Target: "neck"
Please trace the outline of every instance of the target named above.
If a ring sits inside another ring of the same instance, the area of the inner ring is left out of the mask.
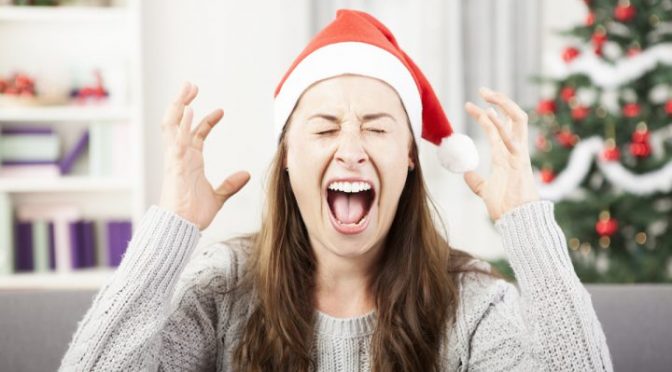
[[[375,300],[370,287],[372,282],[374,269],[379,250],[377,246],[360,256],[350,257],[339,256],[318,243],[313,245],[317,261],[316,280],[316,286],[314,295],[315,307],[326,314],[336,317],[351,317],[366,314],[375,308]]]

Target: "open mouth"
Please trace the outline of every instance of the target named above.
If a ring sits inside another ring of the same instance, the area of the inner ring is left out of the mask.
[[[334,181],[329,184],[327,190],[327,201],[329,206],[332,222],[335,228],[340,232],[350,234],[357,233],[363,231],[368,223],[368,216],[375,198],[375,193],[372,184],[366,181]]]

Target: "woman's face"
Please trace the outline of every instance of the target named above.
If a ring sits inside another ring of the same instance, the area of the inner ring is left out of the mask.
[[[341,257],[355,257],[367,253],[385,237],[393,220],[401,193],[405,184],[409,168],[414,166],[411,156],[412,136],[404,109],[396,91],[384,82],[363,76],[344,75],[318,82],[305,91],[291,117],[287,131],[287,164],[291,186],[314,248],[316,244]]]

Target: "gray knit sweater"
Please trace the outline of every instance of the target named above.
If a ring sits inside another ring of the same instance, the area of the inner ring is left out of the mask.
[[[231,289],[240,278],[245,258],[240,240],[208,245],[193,255],[201,234],[195,225],[171,212],[152,205],[141,221],[131,240],[121,264],[95,297],[92,306],[81,321],[60,366],[60,371],[230,371],[230,357],[252,308],[252,294],[232,295]],[[565,238],[554,217],[554,204],[548,201],[537,201],[520,206],[502,216],[495,224],[517,278],[517,286],[505,281],[474,273],[463,274],[460,279],[460,301],[455,325],[449,329],[441,349],[442,371],[609,371],[613,369],[605,337],[592,305],[590,296],[576,276],[567,251]],[[370,369],[370,343],[376,317],[375,311],[353,318],[338,318],[316,311],[315,357],[320,371],[366,371]],[[479,260],[475,263],[487,268],[487,263]]]

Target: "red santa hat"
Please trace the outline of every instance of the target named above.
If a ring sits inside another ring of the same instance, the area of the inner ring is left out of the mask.
[[[407,113],[416,143],[422,138],[438,146],[439,159],[443,166],[453,172],[460,173],[475,169],[478,164],[478,155],[473,141],[465,135],[454,132],[430,84],[422,72],[406,53],[400,48],[391,32],[380,22],[369,14],[359,11],[342,9],[337,11],[336,19],[315,36],[296,59],[275,90],[274,111],[275,134],[278,140],[282,130],[304,90],[318,81],[344,74],[353,74],[371,77],[384,81],[396,90]]]

